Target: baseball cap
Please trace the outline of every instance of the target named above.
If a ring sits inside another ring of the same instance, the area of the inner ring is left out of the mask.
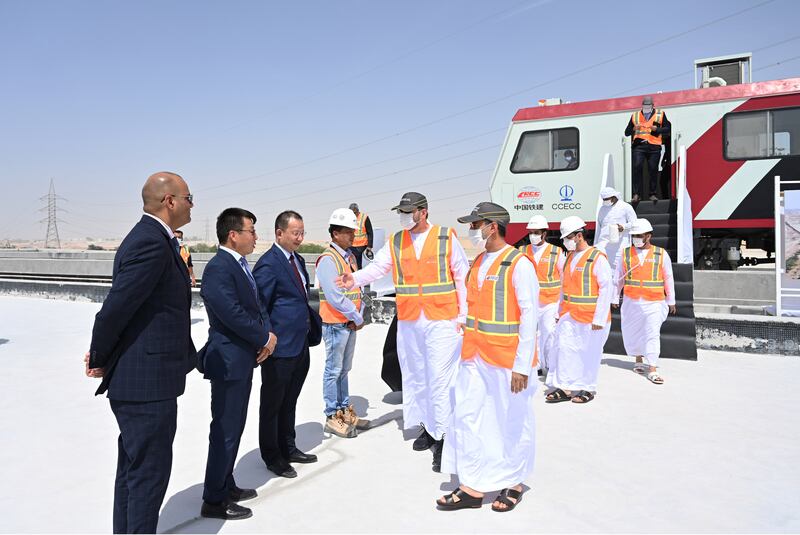
[[[414,192],[408,192],[403,194],[400,203],[396,206],[392,208],[393,211],[397,210],[401,212],[410,213],[416,209],[427,208],[428,204],[426,197],[420,193]]]
[[[488,202],[481,202],[475,207],[469,215],[457,218],[459,223],[470,223],[483,220],[495,222],[503,226],[507,226],[510,221],[510,216],[506,209],[496,203]]]

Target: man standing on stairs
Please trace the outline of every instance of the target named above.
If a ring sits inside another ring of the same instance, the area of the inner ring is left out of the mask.
[[[625,131],[625,136],[632,136],[632,179],[633,191],[632,202],[638,202],[643,196],[643,170],[645,161],[647,162],[649,179],[650,200],[658,200],[658,167],[662,152],[663,137],[670,135],[671,126],[663,111],[654,108],[652,96],[645,96],[642,102],[642,109],[633,113]]]
[[[594,246],[605,252],[612,269],[616,266],[620,254],[620,250],[630,246],[630,240],[629,229],[637,216],[632,206],[621,199],[622,194],[611,187],[604,187],[600,192],[603,203],[598,213],[597,225],[600,230],[598,237],[595,241]]]
[[[585,238],[585,222],[577,216],[570,216],[561,221],[560,230],[564,245],[568,252],[562,279],[559,319],[556,330],[556,356],[548,372],[545,384],[552,389],[546,396],[547,403],[556,403],[570,400],[574,403],[587,403],[594,399],[602,353],[610,331],[610,305],[614,289],[611,269],[605,254],[597,248],[589,246]]]
[[[618,288],[612,299],[612,306],[618,307],[620,289],[625,291],[621,311],[621,327],[624,345],[627,355],[636,357],[635,372],[644,375],[655,384],[660,384],[664,382],[657,369],[660,350],[660,330],[669,313],[676,314],[674,282],[671,259],[666,250],[651,244],[653,229],[649,221],[645,219],[637,219],[631,228],[633,246],[624,249],[621,261],[616,270],[615,282]]]
[[[428,224],[428,203],[425,196],[415,191],[403,194],[399,204],[391,209],[397,211],[402,230],[392,235],[368,266],[352,274],[346,273],[337,278],[337,283],[348,290],[370,284],[391,271],[396,291],[398,358],[402,374],[404,428],[409,429],[422,423],[422,432],[412,446],[416,451],[433,449],[433,470],[439,472],[445,430],[452,412],[450,392],[454,383],[461,347],[461,333],[465,328],[467,309],[465,280],[469,267],[467,257],[452,228]]]
[[[530,220],[527,227],[529,234],[530,245],[522,246],[521,251],[527,255],[534,264],[539,287],[538,308],[539,326],[536,345],[539,358],[539,375],[545,375],[552,358],[554,335],[558,313],[558,306],[561,289],[561,281],[565,260],[565,256],[561,248],[547,242],[548,224],[547,219],[540,215],[534,215]]]

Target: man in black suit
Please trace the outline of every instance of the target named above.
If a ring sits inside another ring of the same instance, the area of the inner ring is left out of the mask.
[[[154,533],[171,472],[173,439],[176,431],[177,399],[184,391],[186,374],[195,366],[196,353],[190,334],[191,283],[186,265],[179,255],[179,247],[173,231],[189,222],[193,199],[185,181],[175,173],[161,172],[149,177],[142,190],[144,215],[122,242],[115,256],[112,287],[95,319],[90,349],[85,358],[87,377],[103,377],[96,394],[106,393],[119,427],[118,458],[114,498],[113,531],[117,533]]]
[[[268,330],[277,334],[278,342],[274,352],[261,366],[262,384],[260,396],[259,442],[261,455],[268,469],[277,475],[290,478],[296,477],[297,473],[289,463],[310,463],[318,461],[316,456],[302,452],[296,447],[295,418],[297,400],[309,369],[309,331],[321,333],[321,318],[308,304],[309,278],[303,258],[296,253],[305,235],[302,217],[294,211],[285,211],[278,215],[275,224],[276,242],[257,262],[254,271],[263,313]]]
[[[255,249],[257,238],[255,227],[256,217],[251,212],[238,208],[228,208],[217,217],[216,231],[220,246],[216,256],[209,261],[204,270],[201,293],[209,319],[209,340],[197,355],[205,378],[211,380],[211,404],[212,418],[201,515],[208,518],[241,519],[252,516],[252,511],[235,503],[257,497],[255,489],[241,489],[235,483],[233,469],[245,423],[254,367],[265,361],[274,348],[277,340],[265,327],[259,304],[255,281],[245,257]]]

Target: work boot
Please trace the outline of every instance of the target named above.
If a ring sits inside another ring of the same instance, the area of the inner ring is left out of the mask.
[[[434,438],[423,428],[422,432],[418,438],[414,441],[412,446],[415,451],[423,451],[429,449],[435,442]]]
[[[649,198],[651,201],[655,201],[659,200],[659,197],[657,195],[653,194],[651,194]]]
[[[443,443],[444,439],[436,440],[431,447],[433,454],[432,470],[437,473],[441,472],[441,463],[443,447]]]
[[[343,414],[343,419],[345,423],[349,425],[358,430],[363,430],[369,428],[369,420],[363,419],[358,416],[354,409],[355,408],[351,405],[342,410]]]
[[[324,431],[343,438],[352,438],[357,435],[356,428],[345,422],[344,415],[342,410],[338,410],[335,414],[327,417]]]

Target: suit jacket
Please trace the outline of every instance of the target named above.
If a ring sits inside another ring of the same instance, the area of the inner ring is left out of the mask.
[[[301,286],[287,258],[277,245],[273,245],[258,261],[253,271],[259,292],[263,317],[267,325],[267,330],[275,333],[279,339],[273,357],[295,357],[302,352],[306,344],[315,345],[320,342],[316,335],[321,332],[321,319],[318,313],[310,308],[308,302],[309,278],[303,258],[299,254],[293,253],[306,282],[305,289]]]
[[[196,355],[190,332],[191,283],[186,265],[173,245],[165,228],[154,219],[145,215],[133,228],[120,245],[114,259],[112,287],[95,319],[90,348],[90,367],[106,367],[106,373],[96,395],[107,391],[109,398],[122,401],[155,401],[175,398],[184,392],[186,375],[194,366]]]
[[[269,332],[266,328],[257,295],[242,267],[230,253],[220,249],[204,268],[201,293],[209,319],[209,337],[207,343],[198,353],[198,359],[205,378],[215,380],[240,380],[248,378],[256,364],[256,355],[269,341]]]

